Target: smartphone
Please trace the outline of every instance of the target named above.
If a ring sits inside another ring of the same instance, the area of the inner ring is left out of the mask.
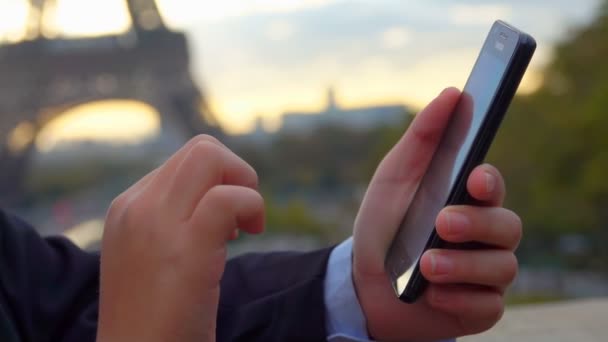
[[[397,295],[403,302],[412,303],[419,298],[427,285],[427,281],[420,272],[420,259],[425,250],[439,248],[480,248],[477,244],[448,244],[439,237],[435,230],[435,219],[444,206],[459,204],[469,204],[474,202],[468,193],[466,187],[467,179],[474,168],[482,163],[509,105],[515,94],[536,47],[536,43],[533,38],[502,21],[496,21],[490,30],[456,107],[444,132],[440,143],[433,156],[430,164],[403,218],[386,257],[385,267]]]

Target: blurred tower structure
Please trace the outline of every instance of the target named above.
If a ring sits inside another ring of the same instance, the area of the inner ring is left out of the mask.
[[[55,9],[55,0],[31,0],[25,40],[0,46],[0,188],[0,206],[15,203],[23,196],[25,179],[34,149],[34,143],[38,134],[47,123],[71,108],[85,103],[109,99],[131,99],[151,105],[161,114],[161,135],[168,130],[183,135],[184,140],[199,133],[222,135],[222,131],[208,109],[202,92],[193,79],[190,67],[190,52],[185,34],[171,30],[165,25],[154,0],[126,0],[132,24],[128,31],[120,35],[73,39],[50,38],[43,24],[46,13]]]

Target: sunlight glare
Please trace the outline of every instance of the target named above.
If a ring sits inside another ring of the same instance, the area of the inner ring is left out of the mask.
[[[129,100],[105,100],[81,105],[67,111],[47,124],[37,137],[36,146],[41,152],[49,152],[61,144],[82,141],[106,142],[116,144],[131,144],[138,143],[157,134],[160,130],[160,115],[153,107],[140,102]]]
[[[521,95],[528,95],[532,94],[540,89],[543,84],[544,78],[542,72],[536,69],[531,69],[527,71],[522,80],[517,93]]]
[[[75,244],[81,248],[87,248],[102,240],[101,239],[103,234],[104,221],[99,219],[95,219],[83,222],[65,231],[63,235]]]
[[[20,152],[30,145],[35,136],[35,128],[33,124],[29,122],[22,122],[16,126],[9,135],[8,140],[8,145],[9,149],[13,152]]]
[[[110,34],[118,34],[127,31],[131,25],[131,21],[125,0],[57,0],[57,5],[54,15],[47,17],[47,21],[45,25],[50,28],[52,32],[56,32],[60,35],[68,37],[86,37]]]
[[[0,40],[12,42],[18,41],[24,37],[26,33],[26,24],[28,20],[29,6],[28,2],[25,0],[0,0],[0,7],[3,11],[0,11]]]
[[[194,23],[201,21],[213,21],[225,18],[237,14],[240,10],[239,6],[233,1],[200,0],[195,2],[190,0],[158,0],[157,4],[161,13],[169,26],[176,27],[181,27],[185,24]]]

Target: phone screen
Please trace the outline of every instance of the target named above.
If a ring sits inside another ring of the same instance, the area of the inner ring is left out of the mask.
[[[501,35],[491,32],[477,60],[462,93],[461,98],[445,130],[441,141],[404,217],[391,246],[386,262],[386,269],[398,294],[403,293],[409,283],[415,268],[435,227],[435,221],[438,214],[448,201],[452,190],[461,177],[460,173],[464,166],[468,155],[488,113],[491,104],[498,91],[515,48],[517,40],[500,41]]]

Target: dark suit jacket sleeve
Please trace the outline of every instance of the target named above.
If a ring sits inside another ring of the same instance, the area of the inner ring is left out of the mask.
[[[217,341],[325,341],[327,336],[325,325],[325,307],[323,297],[325,271],[331,248],[307,253],[289,253],[247,254],[232,260],[228,263],[222,281],[218,320]]]
[[[97,324],[99,269],[99,256],[82,251],[64,238],[57,237],[42,239],[29,224],[0,210],[0,341],[86,342],[95,340]],[[325,340],[323,289],[323,279],[330,249],[307,253],[286,253],[250,254],[231,260],[227,264],[221,286],[221,296],[218,314],[218,341],[318,341]]]
[[[32,227],[15,217],[0,211],[0,323],[1,334],[7,334],[0,341],[12,341],[11,335],[17,336],[17,341],[95,341],[97,315],[98,281],[99,259],[97,255],[83,252],[65,238],[56,237],[44,239],[40,237]]]

